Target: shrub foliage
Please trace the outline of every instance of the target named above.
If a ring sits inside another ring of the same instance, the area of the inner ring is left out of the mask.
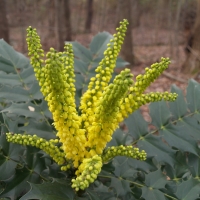
[[[0,148],[0,197],[3,199],[45,199],[52,200],[57,199],[61,200],[72,199],[82,200],[91,199],[128,199],[132,200],[137,199],[142,199],[149,200],[156,199],[160,200],[167,199],[181,199],[188,200],[199,199],[200,192],[199,187],[200,168],[199,159],[199,137],[200,131],[199,126],[200,116],[199,112],[200,108],[200,85],[192,79],[189,83],[186,96],[184,96],[181,90],[173,84],[171,91],[177,93],[178,97],[176,101],[167,103],[163,101],[151,103],[149,106],[151,123],[146,122],[138,110],[133,113],[121,124],[122,126],[114,132],[112,139],[107,145],[107,151],[113,152],[113,146],[119,149],[123,156],[123,146],[133,146],[144,150],[147,154],[147,159],[142,161],[122,156],[118,156],[112,159],[109,156],[103,159],[108,161],[103,166],[94,183],[84,190],[80,190],[76,192],[71,187],[71,181],[75,176],[75,168],[70,168],[66,171],[61,171],[59,166],[54,162],[50,156],[43,151],[35,147],[27,146],[11,143],[6,140],[6,133],[14,134],[19,133],[26,135],[36,135],[48,141],[52,139],[56,139],[56,131],[52,124],[53,122],[52,115],[40,91],[40,88],[35,78],[33,69],[26,57],[15,51],[7,44],[2,40],[0,40],[0,98],[1,105],[0,121],[1,125]],[[107,46],[108,41],[113,37],[109,34],[105,32],[94,37],[88,49],[82,46],[78,42],[73,42],[73,48],[75,56],[76,90],[76,106],[79,107],[80,102],[80,98],[87,89],[90,78],[96,74],[95,70],[103,57],[103,53]],[[118,57],[116,65],[123,68],[127,63]]]

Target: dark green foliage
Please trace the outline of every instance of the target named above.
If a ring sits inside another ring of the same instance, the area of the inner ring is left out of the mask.
[[[186,97],[183,95],[181,90],[173,85],[171,91],[179,94],[178,98],[174,103],[158,102],[149,105],[150,111],[150,115],[152,120],[150,124],[145,121],[139,111],[134,112],[124,123],[126,128],[116,130],[111,141],[107,146],[117,146],[121,144],[134,145],[147,152],[148,157],[146,161],[140,161],[124,157],[117,157],[108,163],[104,164],[103,168],[96,181],[86,190],[75,193],[71,186],[71,179],[74,178],[74,169],[71,169],[66,172],[61,172],[58,166],[53,162],[51,158],[39,149],[31,147],[25,147],[7,142],[5,138],[5,132],[29,134],[35,134],[46,139],[55,138],[55,131],[51,124],[52,120],[51,114],[48,110],[46,102],[42,98],[40,91],[28,59],[14,50],[2,40],[0,40],[0,107],[1,111],[0,116],[0,129],[1,133],[0,140],[0,198],[5,199],[9,198],[14,200],[17,199],[25,200],[30,199],[50,199],[99,200],[114,200],[118,199],[127,200],[163,200],[172,199],[177,200],[181,199],[188,200],[192,200],[199,199],[200,193],[200,163],[199,159],[200,151],[200,85],[192,79],[188,85]],[[76,42],[73,43],[75,55],[76,84],[77,92],[76,98],[78,105],[80,96],[87,88],[89,78],[95,74],[94,70],[101,59],[107,43],[111,36],[107,33],[99,33],[93,40],[87,49]],[[127,63],[120,59],[116,62],[118,67],[123,67]]]

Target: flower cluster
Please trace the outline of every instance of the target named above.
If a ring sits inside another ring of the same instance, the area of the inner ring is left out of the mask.
[[[119,111],[120,107],[120,103],[121,101],[128,91],[129,87],[133,84],[132,75],[129,69],[125,69],[118,75],[110,85],[106,87],[105,92],[103,93],[96,106],[93,123],[92,124],[88,129],[88,140],[86,144],[86,146],[90,147],[90,152],[91,156],[95,154],[102,154],[103,150],[108,142],[112,139],[112,135],[118,126],[118,122],[116,119],[116,117]]]
[[[121,103],[120,110],[117,117],[118,117],[118,122],[121,122],[130,114],[139,108],[143,105],[144,105],[151,102],[160,101],[163,99],[168,101],[172,101],[176,100],[178,94],[174,93],[170,93],[166,92],[162,93],[158,92],[143,94],[143,93],[148,86],[166,69],[167,69],[170,62],[169,58],[161,58],[161,62],[153,64],[152,64],[150,68],[145,68],[145,72],[143,75],[141,74],[136,77],[136,81],[130,88],[129,86],[129,91],[126,96]]]
[[[31,64],[34,68],[35,75],[38,81],[40,86],[43,86],[45,82],[45,74],[42,67],[44,62],[44,60],[42,59],[44,56],[44,51],[42,48],[41,41],[40,43],[40,38],[37,33],[36,30],[31,27],[30,27],[26,30],[30,30],[28,31],[27,32],[27,36],[26,40],[28,45],[28,55],[31,56],[31,60],[30,58]]]
[[[94,182],[101,170],[102,164],[102,160],[100,156],[96,155],[91,158],[84,159],[82,163],[79,167],[79,169],[76,173],[76,175],[80,175],[75,179],[72,179],[72,186],[77,192],[79,189],[83,190],[88,187],[90,183]]]
[[[33,67],[36,74],[36,77],[39,82],[41,87],[41,91],[44,95],[45,99],[48,103],[49,109],[52,113],[54,121],[54,125],[57,130],[57,135],[63,145],[63,149],[65,153],[66,158],[73,160],[75,168],[77,167],[84,157],[85,153],[85,147],[81,144],[86,143],[85,130],[80,128],[82,119],[78,114],[76,110],[75,99],[74,72],[73,63],[74,65],[73,56],[72,44],[66,44],[64,48],[64,52],[57,52],[54,48],[50,48],[50,51],[46,55],[45,65],[41,64],[45,62],[37,59],[39,59],[37,55],[40,55],[41,47],[40,40],[37,35],[36,30],[30,27],[27,29],[28,35],[27,33],[28,49],[31,56],[31,63]]]
[[[134,148],[130,145],[131,146],[125,146],[121,145],[119,146],[115,146],[109,147],[105,149],[103,155],[102,154],[102,159],[104,163],[108,162],[108,161],[117,156],[124,156],[133,158],[139,160],[146,160],[146,156],[147,156],[146,152],[143,150],[140,152],[138,148]]]
[[[88,86],[88,90],[83,95],[81,99],[81,104],[80,108],[82,113],[82,117],[86,131],[92,125],[95,119],[94,115],[95,115],[96,106],[97,106],[99,100],[106,89],[110,81],[115,65],[117,58],[124,40],[125,34],[127,28],[128,22],[127,20],[122,20],[124,21],[120,22],[120,27],[116,29],[117,33],[113,35],[113,37],[107,45],[108,47],[104,53],[104,57],[95,71],[97,72],[96,76],[91,78]]]
[[[79,109],[80,112],[77,111],[75,101],[75,82],[73,49],[71,44],[66,44],[63,52],[58,52],[52,48],[46,55],[46,60],[43,59],[44,55],[39,37],[35,29],[29,27],[27,30],[27,41],[29,53],[34,71],[42,92],[48,104],[49,109],[53,115],[54,125],[57,131],[57,135],[58,139],[47,141],[35,135],[34,136],[17,134],[7,134],[7,140],[11,142],[38,147],[47,153],[60,165],[62,170],[67,170],[72,164],[76,169],[76,178],[72,180],[72,186],[76,191],[87,188],[97,177],[103,164],[118,155],[125,156],[141,160],[145,160],[147,156],[145,152],[131,146],[122,146],[105,148],[107,143],[112,139],[112,135],[118,127],[119,122],[121,122],[131,113],[146,103],[163,100],[174,101],[178,95],[166,92],[164,93],[152,93],[144,94],[145,89],[169,66],[169,59],[162,58],[160,62],[153,65],[149,68],[145,68],[145,73],[136,77],[136,82],[133,81],[133,76],[129,69],[122,70],[119,75],[115,77],[114,82],[110,82],[119,52],[123,43],[128,23],[127,20],[123,20],[113,37],[108,44],[108,48],[104,53],[104,57],[96,69],[96,76],[91,78],[88,86],[88,90],[82,96]],[[58,147],[57,143],[62,146]]]
[[[57,135],[63,145],[63,149],[66,155],[66,158],[74,160],[74,166],[78,167],[80,161],[84,158],[85,148],[82,144],[86,142],[85,130],[80,128],[81,124],[81,118],[76,111],[75,98],[74,74],[73,69],[73,53],[71,44],[66,44],[64,53],[56,52],[52,47],[46,56],[47,58],[45,62],[46,64],[44,68],[45,74],[45,92],[42,93],[46,94],[45,99],[48,103],[49,108],[53,115],[54,125],[57,130]]]
[[[8,142],[17,143],[25,146],[28,145],[30,146],[34,146],[42,150],[46,153],[49,154],[58,165],[63,165],[62,168],[67,170],[67,169],[71,167],[70,165],[65,158],[65,154],[62,150],[62,149],[57,146],[55,146],[54,142],[45,140],[46,139],[41,138],[36,135],[30,135],[22,134],[16,134],[12,135],[11,133],[7,133],[6,136]]]

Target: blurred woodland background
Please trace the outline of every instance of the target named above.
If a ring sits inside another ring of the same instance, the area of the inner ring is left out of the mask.
[[[129,62],[134,74],[136,74],[154,62],[159,61],[160,57],[169,57],[172,62],[170,68],[163,76],[167,79],[162,80],[163,83],[172,81],[184,85],[187,81],[187,77],[192,77],[198,80],[200,72],[200,0],[0,0],[0,38],[3,38],[18,51],[27,54],[26,37],[26,28],[30,25],[38,30],[43,46],[46,51],[52,46],[58,50],[62,50],[64,41],[77,41],[87,47],[92,39],[93,36],[102,31],[107,31],[113,34],[121,19],[127,18],[130,22],[125,42],[121,54],[124,59]]]

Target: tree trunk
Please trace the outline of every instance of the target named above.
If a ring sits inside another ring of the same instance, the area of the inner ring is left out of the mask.
[[[0,0],[0,38],[3,38],[8,44],[9,42],[9,30],[8,23],[6,15],[6,1],[4,0]]]
[[[132,10],[131,14],[133,20],[134,19],[132,22],[132,28],[135,28],[140,26],[140,19],[142,15],[142,11],[141,6],[139,1],[131,0],[131,4]]]
[[[200,32],[200,1],[197,1],[197,14],[195,23],[194,28],[190,37],[188,40],[187,45],[187,57],[182,67],[183,74],[184,73],[191,74],[195,74],[199,73],[200,69]]]
[[[63,51],[64,49],[63,28],[63,23],[64,25],[63,21],[64,17],[63,19],[63,3],[62,5],[63,1],[61,0],[54,0],[55,4],[56,16],[55,15],[56,19],[56,30],[57,46],[57,50],[59,51]]]
[[[180,26],[180,19],[181,7],[183,3],[183,0],[179,0],[177,3],[177,7],[175,20],[174,23],[175,21],[174,31],[175,35],[174,33],[174,41],[175,53],[175,57],[178,63],[179,61],[179,44],[178,35],[179,37],[181,27]]]
[[[93,0],[88,0],[87,3],[87,14],[85,26],[85,31],[87,32],[91,32],[91,28],[93,16]]]
[[[65,38],[65,41],[70,41],[72,40],[71,27],[71,20],[70,5],[70,0],[64,0],[64,9],[65,19],[66,35],[64,38]]]
[[[123,56],[126,61],[130,63],[130,65],[129,67],[134,65],[134,61],[133,46],[132,30],[132,26],[131,9],[131,0],[125,0],[127,1],[123,1],[121,12],[123,12],[123,18],[128,20],[129,22],[129,23],[126,35],[123,46],[122,47],[122,51],[121,51]],[[122,20],[121,18],[120,20]]]

